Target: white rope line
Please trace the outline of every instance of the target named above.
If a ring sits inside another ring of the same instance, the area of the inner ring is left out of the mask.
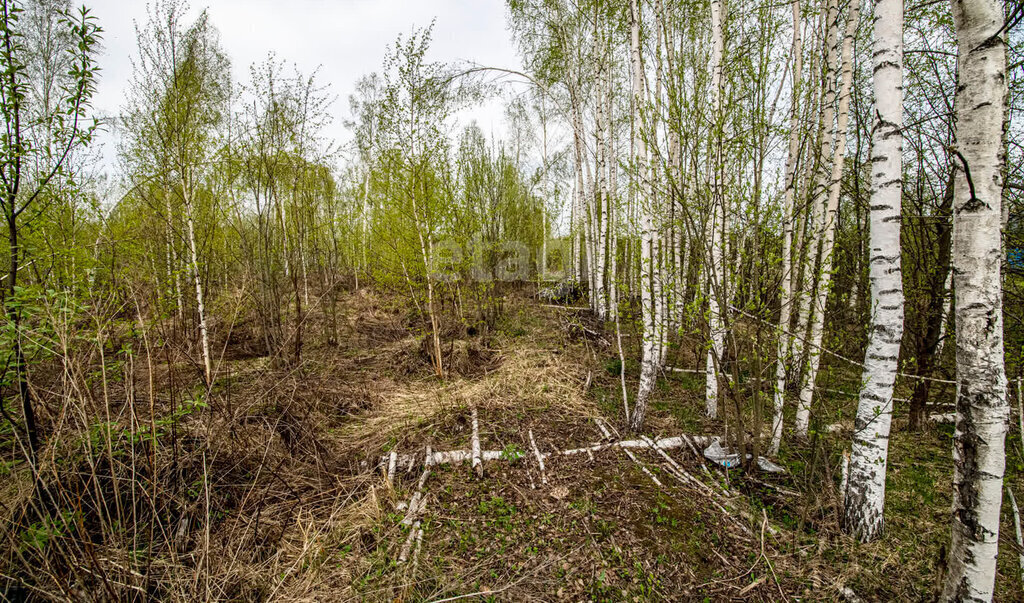
[[[859,398],[859,392],[848,392],[846,391],[815,386],[813,389],[824,392],[837,394],[849,397]],[[909,399],[893,396],[892,400],[905,403],[910,403]]]
[[[810,342],[807,338],[784,329],[779,325],[774,324],[754,315],[746,312],[734,306],[730,305],[730,309],[740,314],[769,326],[791,337],[799,339],[810,346],[818,348],[819,350],[863,369],[867,367],[862,362],[846,357],[828,349],[821,345]],[[928,381],[940,383],[956,385],[956,381],[932,377],[929,377],[898,372],[896,375],[909,379]]]
[[[837,394],[855,398],[861,395],[857,392],[850,392],[836,389],[814,386],[813,390],[818,391]],[[678,368],[680,367],[664,366],[664,370],[672,372],[699,374],[706,374],[705,370]],[[893,400],[906,403],[910,401],[908,399],[894,396]]]

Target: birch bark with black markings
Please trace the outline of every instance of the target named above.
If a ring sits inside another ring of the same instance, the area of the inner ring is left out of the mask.
[[[958,86],[955,102],[955,131],[957,167],[954,186],[952,270],[954,277],[956,336],[956,424],[953,442],[954,461],[952,535],[941,601],[989,601],[993,598],[1005,458],[1005,440],[1009,417],[1004,357],[1001,273],[1001,210],[1006,156],[1005,135],[1008,90],[1003,5],[999,0],[951,0],[958,45]]]
[[[872,185],[870,204],[869,265],[872,314],[849,465],[849,473],[844,494],[844,530],[864,542],[870,541],[882,534],[889,436],[892,419],[894,387],[897,373],[904,318],[904,301],[902,281],[900,231],[902,193],[903,107],[903,0],[877,0],[874,7],[873,24],[874,45],[873,58],[874,116],[871,153]]]

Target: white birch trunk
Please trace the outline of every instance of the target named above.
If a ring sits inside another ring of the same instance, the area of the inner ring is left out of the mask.
[[[606,38],[605,45],[603,88],[599,102],[604,103],[604,137],[605,187],[603,193],[601,255],[602,253],[603,303],[604,320],[608,320],[611,310],[612,296],[610,289],[615,288],[615,272],[611,267],[612,261],[608,255],[615,254],[613,226],[613,205],[616,192],[616,184],[615,171],[616,163],[613,148],[613,115],[612,90],[610,73],[611,67]]]
[[[566,260],[568,261],[571,280],[575,283],[579,283],[581,279],[579,267],[580,245],[579,240],[578,211],[578,185],[574,183],[572,195],[570,218],[570,257]],[[580,175],[577,171],[577,179]]]
[[[951,308],[952,298],[951,291],[953,275],[953,270],[949,268],[944,284],[942,293],[944,298],[940,322],[939,338],[935,352],[935,357],[940,359],[946,336],[948,319]]]
[[[668,191],[667,198],[669,221],[668,235],[670,243],[670,250],[667,264],[670,279],[669,294],[666,311],[666,320],[668,335],[679,334],[681,313],[679,309],[681,305],[684,273],[682,269],[682,249],[684,242],[679,214],[680,198],[679,194],[680,178],[681,145],[678,129],[672,126],[672,121],[669,117],[664,122],[666,128],[667,160],[665,179]],[[663,44],[665,56],[664,65],[669,74],[674,74],[674,47],[672,36],[668,34],[668,27],[671,22],[662,0],[657,0],[656,4],[659,47]],[[666,83],[666,88],[669,98],[664,102],[671,117],[674,103],[671,99],[674,90]],[[658,67],[659,79],[663,78],[663,65],[659,57]],[[663,353],[663,364],[667,359]]]
[[[798,435],[807,436],[813,392],[821,357],[821,343],[823,338],[825,311],[831,286],[833,254],[836,230],[842,171],[844,162],[850,98],[850,88],[852,81],[852,51],[859,18],[859,0],[851,0],[842,47],[841,59],[842,71],[836,127],[832,142],[832,155],[831,170],[827,184],[828,195],[821,222],[821,251],[819,272],[820,276],[810,314],[810,328],[807,369],[801,389],[795,424]]]
[[[827,186],[820,174],[820,163],[830,155],[833,135],[835,89],[834,84],[839,53],[836,44],[838,33],[838,13],[836,0],[829,0],[825,9],[820,12],[820,27],[825,33],[821,42],[825,73],[816,65],[811,70],[810,91],[822,89],[820,94],[809,93],[807,117],[808,122],[816,116],[818,128],[814,141],[818,145],[817,157],[812,147],[814,143],[808,146],[802,177],[806,209],[794,231],[794,238],[800,240],[796,269],[792,275],[792,285],[798,308],[796,328],[792,354],[797,361],[796,379],[802,379],[807,367],[809,353],[806,339],[810,324],[811,302],[818,277],[814,271],[820,248],[820,225],[822,218],[821,188]],[[796,291],[795,284],[799,279],[803,285]]]
[[[796,183],[796,168],[800,139],[798,104],[802,67],[801,9],[799,0],[794,0],[792,8],[793,14],[793,37],[792,52],[794,59],[792,79],[792,92],[793,104],[791,108],[790,133],[787,162],[785,170],[786,186],[784,194],[782,231],[782,279],[780,297],[780,314],[776,371],[776,385],[774,395],[774,405],[771,442],[769,446],[769,453],[773,456],[777,455],[781,444],[783,428],[783,416],[788,358],[791,341],[788,333],[791,315],[792,297],[792,267],[791,260],[793,237],[793,211]]]
[[[649,396],[653,390],[657,374],[659,355],[654,310],[655,301],[652,294],[654,224],[652,215],[653,203],[649,173],[647,144],[640,131],[644,124],[643,115],[646,105],[640,43],[640,22],[641,18],[639,0],[630,0],[631,22],[632,89],[635,123],[633,137],[634,155],[631,159],[633,186],[639,191],[637,208],[641,215],[640,266],[640,285],[643,327],[643,342],[640,380],[638,393],[629,422],[630,430],[639,431],[644,422]]]
[[[547,272],[547,245],[549,233],[547,204],[549,200],[547,182],[549,165],[548,161],[547,128],[547,113],[544,107],[543,97],[541,97],[542,108],[541,113],[542,143],[542,157],[543,175],[544,183],[542,189],[542,242],[540,260],[539,276],[542,280],[546,278]]]
[[[1024,550],[1024,533],[1022,533],[1020,514],[1019,508],[1014,494],[1012,488],[1007,485],[1006,490],[1011,506],[1015,531],[1015,538],[1019,549]],[[1020,569],[1020,578],[1024,582],[1024,553],[1018,553],[1018,562]]]
[[[595,175],[596,180],[592,219],[594,242],[594,279],[595,289],[592,296],[592,302],[596,315],[603,320],[607,318],[606,273],[606,233],[607,221],[606,210],[608,193],[607,162],[606,153],[607,123],[604,100],[606,72],[605,45],[604,33],[599,30],[595,22],[595,36],[598,38],[596,60],[597,75],[595,101],[596,112],[595,121],[595,154],[596,158]]]
[[[654,292],[656,303],[655,312],[658,346],[658,367],[664,366],[668,350],[667,341],[669,330],[669,300],[672,289],[669,270],[671,259],[672,239],[668,237],[669,227],[667,220],[666,201],[671,202],[671,195],[663,195],[656,204],[656,254],[654,280]],[[663,109],[667,103],[663,95],[664,73],[662,54],[664,45],[663,36],[662,9],[655,2],[655,90],[650,132],[655,157],[661,158],[665,156],[659,147],[659,126],[664,122]],[[667,166],[666,173],[662,174],[653,170],[665,164],[660,161],[652,165],[651,181],[667,182],[671,172],[671,162]]]
[[[903,0],[876,0],[874,19],[873,83],[875,100],[870,163],[872,167],[870,210],[869,266],[872,316],[852,445],[849,479],[844,497],[844,529],[863,543],[877,538],[882,533],[889,433],[892,419],[893,398],[903,327],[904,302],[902,284],[900,234],[902,177],[903,108],[902,79],[903,57]]]
[[[572,113],[575,175],[575,212],[574,245],[574,270],[578,283],[584,281],[583,258],[586,245],[582,237],[586,234],[587,215],[585,204],[586,188],[584,174],[584,158],[583,121],[581,113],[579,94],[575,85],[570,85],[570,101]],[[593,285],[588,276],[588,285]]]
[[[664,230],[656,228],[655,235],[655,246],[656,252],[654,282],[655,299],[656,301],[655,312],[657,356],[657,367],[662,367],[667,362],[669,330],[669,297],[671,293],[670,289],[668,257],[669,252]]]
[[[941,601],[989,601],[993,598],[1005,458],[1005,438],[1009,417],[1004,358],[1001,286],[1001,201],[1004,183],[1007,82],[1003,3],[996,0],[951,0],[958,42],[958,87],[955,103],[955,138],[959,160],[954,185],[952,270],[954,275],[957,362],[956,421],[953,445],[954,481],[952,536]]]
[[[793,296],[792,304],[796,309],[796,319],[790,353],[794,366],[798,368],[790,375],[799,381],[802,374],[801,370],[805,365],[806,335],[809,322],[809,302],[813,278],[811,274],[813,269],[813,251],[815,247],[813,228],[809,228],[811,212],[807,209],[795,216],[792,241],[793,253],[793,263],[790,275],[790,290]],[[807,156],[800,180],[804,185],[800,196],[810,203],[813,193],[810,164],[814,162]],[[796,285],[803,277],[803,287],[798,291]],[[814,73],[818,70],[812,70],[812,80],[811,87],[814,87]],[[816,107],[814,111],[809,110],[808,114],[816,112]]]
[[[545,279],[547,272],[547,242],[548,236],[547,213],[546,208],[542,210],[542,242],[540,256],[539,276],[541,280]]]
[[[212,368],[209,347],[209,342],[203,291],[199,267],[198,252],[195,235],[193,208],[190,188],[183,179],[183,194],[187,233],[190,255],[190,266],[194,281],[198,317],[199,323],[201,351],[203,362],[205,383],[208,388],[212,386]]]
[[[174,244],[173,210],[169,196],[165,194],[167,217],[167,251],[168,273],[173,283],[173,292],[175,297],[176,309],[176,313],[180,322],[183,322],[184,314],[184,308],[182,290],[177,260],[177,255]]]
[[[714,419],[717,415],[718,403],[718,378],[717,363],[722,357],[725,336],[719,299],[728,300],[725,291],[725,244],[723,240],[725,233],[725,204],[719,180],[721,164],[721,114],[723,77],[722,66],[724,47],[722,20],[722,0],[711,0],[711,18],[712,40],[711,72],[712,115],[718,131],[711,156],[712,209],[710,221],[711,225],[710,250],[711,254],[710,271],[707,278],[709,295],[709,334],[711,342],[706,358],[706,415]]]
[[[362,207],[362,267],[364,271],[368,271],[369,232],[370,226],[369,195],[370,171],[368,167],[364,174],[363,184]]]

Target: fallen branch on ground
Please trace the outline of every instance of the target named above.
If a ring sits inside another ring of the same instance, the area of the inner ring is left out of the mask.
[[[424,458],[425,466],[430,467],[435,465],[460,463],[473,460],[474,456],[474,450],[451,450],[449,451],[434,451],[423,457],[416,454],[396,454],[397,464],[413,466],[420,458]],[[542,460],[552,457],[591,453],[615,447],[620,448],[649,448],[648,444],[643,439],[597,443],[584,447],[551,452],[535,452]],[[686,438],[698,446],[707,446],[713,438],[706,436],[691,435],[662,438],[654,441],[658,447],[664,449],[680,448],[687,445]],[[482,461],[503,460],[511,460],[504,451],[494,450],[480,450],[479,457]],[[381,456],[379,466],[387,467],[390,463],[391,454]]]

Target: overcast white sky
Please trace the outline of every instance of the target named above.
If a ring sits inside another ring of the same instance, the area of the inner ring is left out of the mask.
[[[425,27],[436,18],[429,60],[447,62],[470,60],[483,65],[520,68],[511,35],[506,28],[505,0],[208,0],[191,2],[190,17],[207,8],[213,25],[221,32],[221,44],[231,59],[235,81],[248,82],[250,64],[264,60],[271,50],[280,58],[296,64],[305,75],[318,68],[320,84],[330,84],[332,94],[338,98],[332,108],[334,122],[328,134],[341,142],[348,139],[341,122],[348,114],[348,97],[360,75],[380,70],[386,49],[399,34],[408,34],[416,27]],[[131,58],[136,52],[135,22],[145,23],[148,8],[143,0],[85,0],[104,30],[104,53],[100,60],[101,79],[93,106],[102,114],[115,115],[120,111],[131,74]],[[493,101],[459,119],[475,118],[485,133],[503,133],[501,104]]]

